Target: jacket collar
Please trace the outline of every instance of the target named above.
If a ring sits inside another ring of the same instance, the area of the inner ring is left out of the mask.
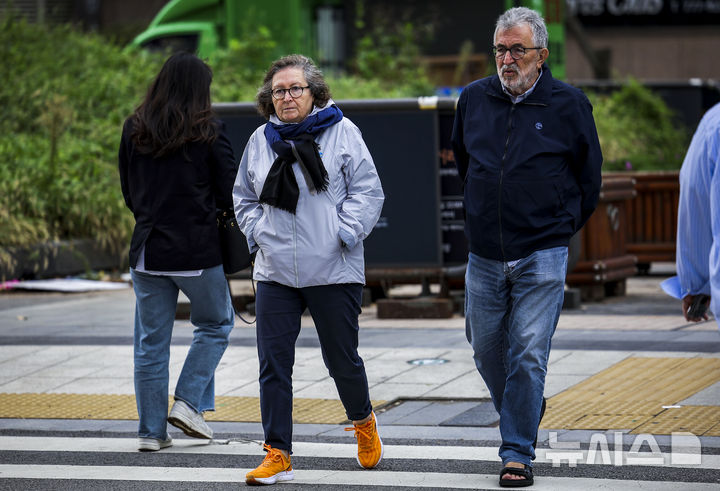
[[[525,99],[521,103],[549,104],[551,98],[553,78],[549,68],[544,63],[542,66],[542,75],[538,81],[532,93]],[[510,102],[509,96],[503,91],[499,75],[494,75],[491,79],[487,93],[493,96],[502,98]]]

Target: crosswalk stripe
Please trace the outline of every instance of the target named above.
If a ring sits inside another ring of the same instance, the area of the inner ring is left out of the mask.
[[[537,450],[536,463],[548,463],[559,462],[559,457],[564,454],[574,456],[575,462],[580,464],[601,465],[616,465],[620,462],[625,466],[654,466],[720,470],[720,455],[690,455],[685,458],[681,455],[622,452],[618,457],[614,452],[608,453],[609,459],[604,460],[598,451],[592,461],[588,461],[588,450],[567,451],[541,448]],[[137,452],[137,438],[87,438],[0,436],[0,451],[14,451]],[[384,459],[443,460],[454,460],[500,462],[496,447],[394,445],[385,445]],[[173,446],[162,450],[163,453],[211,454],[224,455],[263,455],[260,442],[228,440],[214,440],[209,443],[205,440],[175,439]],[[294,456],[322,458],[355,458],[357,450],[356,444],[297,442],[293,444]],[[699,464],[690,464],[687,457],[702,458]],[[568,466],[568,460],[564,459],[561,465]]]
[[[189,482],[243,482],[245,473],[250,469],[232,468],[204,468],[125,466],[24,465],[0,465],[0,479],[11,479],[16,478],[33,479],[142,481]],[[498,475],[419,472],[363,471],[309,470],[295,469],[295,484],[346,486],[356,485],[369,486],[405,486],[423,488],[497,489],[498,485]],[[647,481],[568,477],[538,477],[533,490],[573,491],[579,489],[591,491],[612,489],[617,491],[632,490],[665,491],[686,489],[688,483],[664,481]],[[692,490],[717,490],[717,483],[692,483]]]

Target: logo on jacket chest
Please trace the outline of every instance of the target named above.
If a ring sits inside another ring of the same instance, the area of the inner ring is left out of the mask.
[[[542,130],[543,126],[544,125],[540,122],[536,122],[535,125],[534,125],[537,130]]]

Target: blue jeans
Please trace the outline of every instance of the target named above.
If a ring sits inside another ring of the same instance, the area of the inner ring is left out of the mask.
[[[228,338],[234,323],[234,315],[228,286],[221,265],[206,269],[197,277],[157,276],[131,270],[131,275],[136,298],[134,337],[134,383],[139,422],[138,436],[162,439],[167,438],[168,392],[170,345],[177,306],[178,292],[182,291],[191,302],[191,322],[195,327],[193,339],[175,389],[175,399],[181,399],[198,412],[214,410],[214,376],[215,370],[228,344]]]
[[[276,282],[258,282],[256,299],[257,329],[257,345],[260,368],[259,373],[261,413],[266,445],[291,452],[293,423],[292,414],[293,400],[292,377],[295,355],[295,344],[301,328],[301,315],[307,306],[313,319],[320,343],[323,360],[335,384],[348,419],[356,421],[366,418],[372,410],[364,364],[358,353],[358,317],[361,311],[362,284],[336,284],[299,288],[287,287]]]
[[[511,461],[530,465],[535,456],[533,445],[537,433],[551,342],[563,303],[568,247],[557,247],[535,252],[512,265],[505,262],[486,259],[470,253],[466,275],[466,336],[472,347],[475,364],[489,390],[495,407],[500,416],[501,445],[499,455],[504,464]]]

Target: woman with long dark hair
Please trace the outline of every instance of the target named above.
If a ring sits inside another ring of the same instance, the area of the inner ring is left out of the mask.
[[[191,437],[211,439],[212,431],[201,414],[214,408],[214,372],[227,346],[234,319],[230,294],[224,274],[216,221],[216,209],[232,207],[232,190],[237,164],[222,123],[213,116],[210,99],[211,69],[202,61],[190,53],[177,53],[168,59],[151,85],[143,102],[125,122],[119,152],[119,168],[123,195],[128,208],[133,212],[136,222],[130,245],[129,259],[136,300],[134,335],[134,381],[139,423],[139,451],[153,451],[173,445],[165,422],[171,423]],[[191,301],[191,322],[195,327],[193,340],[175,388],[173,407],[168,417],[168,370],[171,340],[179,290]]]

